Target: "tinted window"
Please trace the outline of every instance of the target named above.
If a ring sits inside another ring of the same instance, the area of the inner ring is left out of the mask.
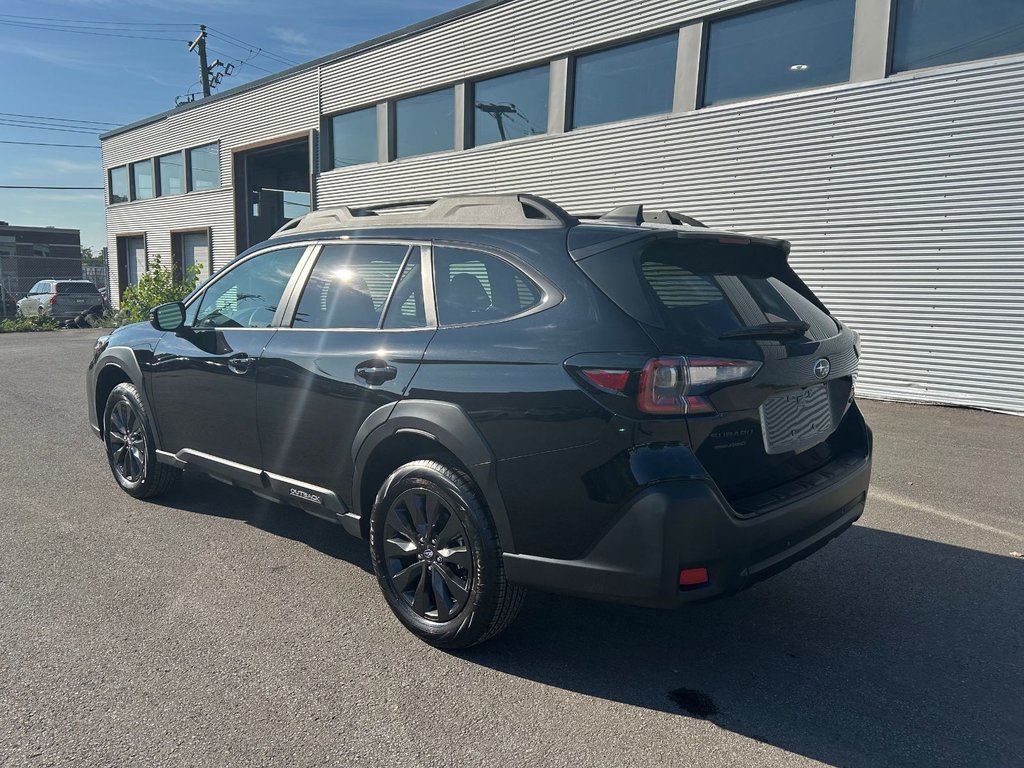
[[[493,321],[516,315],[540,303],[543,297],[538,287],[517,269],[498,257],[476,251],[443,247],[434,249],[435,290],[437,297],[438,321],[442,324],[460,324]]]
[[[482,81],[474,84],[474,144],[479,145],[532,135],[543,134],[547,132],[548,110],[549,67],[547,65]]]
[[[154,187],[153,168],[152,161],[146,161],[135,163],[130,165],[133,184],[133,199],[146,199],[154,197]]]
[[[195,323],[195,327],[239,327],[260,328],[269,326],[293,271],[305,248],[295,247],[271,251],[251,258],[226,272],[207,287],[202,296]]]
[[[297,328],[377,328],[388,297],[409,250],[408,246],[381,244],[351,244],[325,246],[304,289],[293,324]]]
[[[340,115],[334,116],[331,120],[331,128],[333,167],[336,168],[372,162],[376,162],[378,158],[377,139],[377,113],[376,106]]]
[[[190,174],[190,191],[196,191],[216,188],[220,185],[219,172],[219,149],[217,144],[211,144],[189,150]]]
[[[408,260],[390,298],[383,325],[384,329],[403,328],[418,328],[426,325],[423,296],[421,262],[419,249],[415,249]]]
[[[124,166],[110,169],[109,174],[109,186],[110,204],[117,203],[127,202],[129,197],[128,170]]]
[[[404,157],[454,149],[454,89],[448,88],[441,90],[405,99],[396,102],[396,140],[395,145],[396,157]]]
[[[855,0],[799,0],[794,2],[712,22],[710,26],[705,81],[704,104],[708,105],[849,81]]]
[[[183,155],[179,152],[158,157],[159,181],[159,192],[160,196],[176,195],[184,192],[184,172]]]
[[[900,71],[1015,53],[1024,51],[1024,2],[1016,0],[897,0],[892,70]]]
[[[678,39],[678,34],[671,34],[620,46],[577,57],[575,63],[572,126],[577,127],[668,112],[672,109]]]
[[[56,292],[59,294],[91,294],[98,295],[98,288],[93,284],[85,282],[61,282],[56,284]]]

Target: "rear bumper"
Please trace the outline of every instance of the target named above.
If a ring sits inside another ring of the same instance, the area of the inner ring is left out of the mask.
[[[674,480],[651,486],[634,497],[621,517],[585,557],[575,560],[561,560],[518,554],[504,554],[505,571],[511,582],[574,595],[654,607],[672,607],[734,593],[757,581],[769,577],[817,550],[851,526],[863,513],[872,465],[868,455],[834,481],[757,517],[740,519],[709,480]],[[681,568],[707,567],[709,581],[705,585],[681,588],[678,583]]]

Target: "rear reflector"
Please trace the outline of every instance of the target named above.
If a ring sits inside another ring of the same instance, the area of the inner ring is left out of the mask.
[[[629,371],[623,370],[595,369],[582,369],[581,372],[586,379],[592,384],[602,390],[618,393],[622,393],[625,389],[629,378]]]
[[[708,583],[709,579],[707,570],[704,566],[697,568],[693,568],[681,569],[679,576],[679,586],[695,586]]]

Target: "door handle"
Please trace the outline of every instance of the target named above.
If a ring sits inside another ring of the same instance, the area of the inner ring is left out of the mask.
[[[237,374],[245,374],[248,370],[250,365],[259,359],[243,354],[228,358],[227,363],[228,368],[233,372]]]
[[[370,360],[358,365],[355,370],[355,374],[371,385],[379,385],[393,379],[397,376],[397,368],[382,360]]]

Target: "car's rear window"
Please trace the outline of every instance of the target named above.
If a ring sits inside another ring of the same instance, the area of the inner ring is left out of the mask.
[[[766,274],[752,251],[746,261],[736,251],[743,246],[726,245],[705,241],[680,240],[659,243],[647,249],[640,259],[641,274],[660,306],[661,313],[672,330],[689,336],[714,337],[748,326],[766,323],[802,320],[810,324],[809,336],[813,339],[824,339],[836,334],[837,326],[827,314],[777,277]]]
[[[58,282],[56,288],[57,294],[89,294],[98,295],[98,290],[95,285],[90,283],[76,282]]]

